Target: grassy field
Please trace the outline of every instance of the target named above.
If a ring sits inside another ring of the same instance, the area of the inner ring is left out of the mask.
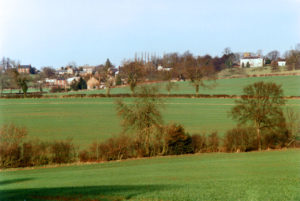
[[[121,132],[120,120],[116,114],[114,99],[110,98],[67,98],[61,99],[58,98],[54,99],[0,99],[0,125],[7,123],[13,122],[18,125],[27,127],[31,137],[36,137],[47,140],[73,138],[76,144],[85,146],[96,140],[101,141]],[[165,106],[162,112],[165,123],[172,122],[182,123],[190,134],[217,131],[222,134],[227,130],[233,127],[235,123],[231,119],[227,114],[234,105],[234,100],[230,99],[198,99],[176,98],[165,99]],[[300,100],[289,100],[287,104],[295,110],[300,112]],[[125,99],[129,103],[132,99]]]
[[[112,162],[100,164],[72,166],[11,171],[0,171],[0,201],[49,200],[70,200],[74,201],[85,200],[162,200],[175,201],[214,200],[273,201],[300,201],[300,150],[295,150],[226,154],[222,153],[146,159],[131,160],[119,162]]]
[[[276,84],[281,84],[284,91],[284,96],[300,96],[300,76],[275,76],[273,77],[256,77],[246,78],[224,79],[220,79],[216,81],[216,87],[212,89],[208,89],[200,88],[199,93],[204,94],[220,94],[237,95],[241,95],[243,87],[258,81],[273,82],[278,83]],[[188,80],[184,82],[178,82],[178,89],[171,91],[171,94],[194,94],[195,90]],[[91,94],[106,93],[106,91],[102,89],[102,90],[77,91],[56,94],[56,95],[73,94],[83,93],[87,94]],[[111,89],[111,94],[131,93],[129,87],[123,87],[119,88],[115,88]],[[165,88],[165,83],[159,83],[160,88],[160,93],[168,94]],[[49,95],[53,95],[51,92]]]

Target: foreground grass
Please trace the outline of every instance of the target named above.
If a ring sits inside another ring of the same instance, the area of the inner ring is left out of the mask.
[[[31,200],[171,200],[243,200],[248,201],[262,200],[283,201],[300,200],[300,150],[295,150],[226,154],[222,153],[212,154],[204,154],[185,156],[132,160],[99,164],[36,169],[28,170],[6,171],[0,172],[0,200],[4,201]]]
[[[115,106],[113,98],[68,98],[64,99],[0,99],[0,126],[6,123],[12,122],[19,126],[26,126],[31,137],[38,137],[43,140],[47,140],[73,138],[75,143],[83,147],[88,145],[95,140],[101,141],[106,139],[121,132],[120,120],[116,114]],[[236,124],[227,114],[234,105],[234,100],[230,99],[198,99],[176,98],[165,99],[165,107],[162,112],[165,123],[172,122],[177,122],[182,124],[190,134],[196,133],[201,134],[205,132],[218,131],[221,135]],[[295,111],[300,111],[300,100],[289,100],[288,103]],[[131,102],[131,99],[125,99],[126,102]]]

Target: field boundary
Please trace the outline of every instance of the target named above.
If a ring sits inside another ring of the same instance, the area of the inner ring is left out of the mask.
[[[56,98],[60,99],[61,98],[130,98],[143,97],[142,95],[136,94],[131,94],[127,93],[121,94],[112,94],[108,95],[104,94],[75,94],[55,95],[48,95],[44,96],[43,94],[39,93],[28,93],[26,97],[25,98],[23,94],[6,94],[1,96],[0,99],[17,99],[32,98],[43,99]],[[219,94],[197,94],[199,95],[193,94],[159,94],[154,96],[157,96],[155,97],[168,98],[204,98],[225,99],[239,99],[243,97],[243,95],[241,96],[237,95]],[[300,96],[285,96],[284,99],[300,99]]]

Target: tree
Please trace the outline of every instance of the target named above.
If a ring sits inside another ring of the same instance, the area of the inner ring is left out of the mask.
[[[117,112],[120,117],[122,117],[122,124],[124,132],[132,130],[136,131],[137,137],[140,143],[142,141],[146,156],[150,156],[150,148],[151,136],[155,131],[155,130],[160,128],[160,127],[163,122],[160,110],[163,105],[162,99],[157,97],[158,89],[157,87],[149,86],[140,86],[137,91],[137,93],[139,96],[138,98],[134,99],[133,104],[126,104],[121,100],[116,101],[117,107]]]
[[[55,69],[54,69],[50,67],[46,67],[42,68],[42,73],[41,71],[42,77],[47,78],[54,78],[55,76],[55,71],[56,73]]]
[[[186,74],[187,76],[190,80],[191,84],[195,87],[196,94],[198,97],[200,87],[207,88],[213,88],[215,85],[216,75],[216,71],[215,71],[210,58],[206,58],[206,57],[201,58],[199,57],[196,62],[197,63],[192,64],[188,64],[186,67]]]
[[[288,146],[296,141],[299,136],[300,130],[300,120],[299,113],[295,112],[293,109],[289,108],[287,108],[286,111],[287,126],[289,131],[291,135],[290,136],[290,141],[288,145]]]
[[[256,82],[255,84],[249,85],[244,88],[244,95],[241,96],[241,99],[236,101],[236,106],[232,107],[231,114],[233,119],[238,121],[240,124],[244,124],[251,123],[256,129],[257,141],[258,149],[261,150],[261,134],[263,129],[274,129],[278,128],[280,122],[284,122],[284,118],[281,106],[285,104],[285,100],[283,98],[283,91],[280,86],[273,83]]]
[[[272,61],[270,62],[274,61],[277,61],[278,60],[280,56],[280,52],[276,50],[274,50],[270,52],[265,56],[270,60]]]
[[[290,50],[287,54],[286,60],[287,62],[288,70],[292,70],[299,69],[300,67],[300,50],[294,49],[296,50]]]
[[[8,88],[9,86],[9,76],[7,75],[8,74],[0,70],[0,79],[1,95],[2,95],[4,89]]]
[[[87,83],[81,76],[80,79],[78,81],[74,80],[72,82],[70,88],[71,86],[71,89],[76,91],[79,90],[87,89]]]
[[[143,80],[144,76],[144,70],[143,65],[141,62],[135,61],[134,62],[130,62],[125,64],[124,65],[120,70],[121,71],[121,75],[127,79],[127,83],[129,84],[130,88],[130,89],[133,95],[135,93],[135,89],[138,83],[139,82]]]
[[[250,68],[250,63],[248,61],[246,64],[247,69],[248,68]]]
[[[30,80],[30,79],[27,75],[23,74],[18,74],[15,79],[16,79],[17,86],[22,89],[24,96],[25,97],[27,96],[28,84],[28,83]]]

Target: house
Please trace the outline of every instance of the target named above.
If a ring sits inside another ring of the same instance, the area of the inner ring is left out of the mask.
[[[249,53],[244,53],[244,57],[240,59],[240,67],[263,67],[264,62],[263,58],[262,58],[259,56],[253,56]]]
[[[100,83],[96,78],[92,77],[87,81],[87,87],[90,91],[90,89],[95,89],[99,88],[100,84]]]
[[[46,78],[45,81],[46,84],[50,86],[51,86],[55,85],[56,81],[56,79],[52,79]]]
[[[29,74],[31,70],[32,66],[31,68],[31,65],[18,65],[18,67],[17,71],[20,73],[25,73]]]
[[[80,79],[80,77],[72,77],[67,79],[67,84],[70,85],[72,85],[70,84],[74,81],[79,81]]]
[[[63,75],[67,74],[67,70],[58,70],[55,72],[59,75]]]
[[[169,71],[173,69],[171,68],[164,68],[164,67],[160,65],[160,66],[157,67],[157,70],[160,71]]]
[[[90,75],[94,73],[95,71],[95,67],[91,66],[83,66],[82,69],[83,70],[79,73],[86,75]]]
[[[67,81],[63,78],[59,78],[55,80],[55,84],[56,86],[65,87],[67,86]]]
[[[284,60],[278,60],[278,66],[286,66],[286,61]]]
[[[68,67],[67,70],[67,72],[66,73],[70,75],[73,75],[75,72],[73,68],[72,67]]]

